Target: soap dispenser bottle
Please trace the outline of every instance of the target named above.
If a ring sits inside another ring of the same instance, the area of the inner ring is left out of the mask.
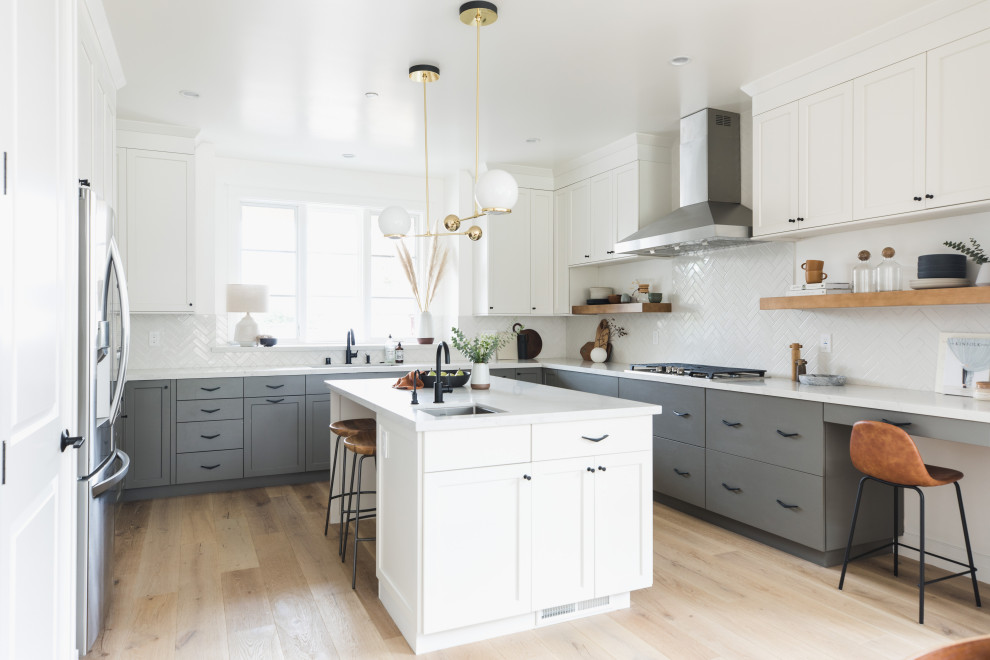
[[[389,335],[385,345],[385,364],[392,365],[396,364],[396,344],[391,335]]]

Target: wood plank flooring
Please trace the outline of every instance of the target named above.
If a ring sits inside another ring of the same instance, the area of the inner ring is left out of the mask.
[[[351,564],[338,560],[336,527],[323,537],[327,484],[308,484],[123,504],[116,531],[114,589],[108,626],[86,658],[198,658],[406,658],[413,654],[377,598],[373,543],[360,544],[357,591],[350,588]],[[859,561],[850,568],[844,592],[836,589],[840,569],[819,567],[659,505],[654,505],[654,587],[633,593],[630,609],[472,644],[422,657],[450,659],[656,658],[670,660],[907,658],[955,639],[990,633],[990,608],[976,609],[967,579],[951,580],[928,587],[925,626],[917,625],[917,563],[903,560],[900,579],[892,576],[889,557]]]

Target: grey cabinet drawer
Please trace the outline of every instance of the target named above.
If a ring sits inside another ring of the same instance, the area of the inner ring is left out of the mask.
[[[176,421],[181,422],[241,419],[243,414],[242,398],[236,399],[224,399],[189,401],[178,401]]]
[[[243,448],[243,420],[223,420],[221,421],[191,422],[181,422],[176,424],[176,453],[182,453],[212,451]]]
[[[705,450],[694,445],[658,437],[653,437],[653,489],[658,492],[678,499],[702,508],[705,506]]]
[[[370,372],[363,371],[359,372],[342,374],[312,374],[305,376],[305,386],[307,394],[329,394],[329,388],[325,381],[328,380],[345,380],[366,379],[389,378],[397,380],[405,373],[400,371]]]
[[[823,475],[824,444],[823,403],[725,391],[708,390],[706,404],[706,447],[712,449],[818,475]]]
[[[201,452],[181,454],[176,456],[177,484],[243,478],[243,450],[239,449]]]
[[[909,434],[931,438],[942,439],[982,446],[990,446],[990,424],[963,420],[923,415],[832,404],[824,404],[824,416],[826,422],[851,426],[856,422],[865,420],[882,421],[900,426]]]
[[[244,397],[288,396],[305,394],[305,376],[298,375],[294,376],[269,376],[244,378]]]
[[[618,397],[618,377],[588,374],[558,369],[546,371],[546,384],[552,386],[579,391],[607,396]]]
[[[700,387],[677,385],[624,378],[619,381],[619,398],[657,404],[663,406],[663,413],[653,417],[653,435],[705,447],[705,389]]]
[[[822,477],[707,449],[706,454],[706,505],[708,510],[815,549],[824,550],[824,486]]]
[[[176,381],[177,400],[190,400],[224,398],[237,398],[243,396],[243,378],[210,378],[208,379],[186,379]]]

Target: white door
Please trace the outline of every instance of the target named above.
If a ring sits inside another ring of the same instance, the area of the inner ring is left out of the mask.
[[[424,476],[423,499],[423,633],[427,634],[531,612],[532,573],[531,568],[531,497],[531,463],[429,473]]]
[[[590,180],[590,219],[591,253],[590,261],[598,262],[608,260],[614,252],[614,210],[612,192],[612,174],[608,172],[594,177]]]
[[[68,658],[74,654],[75,512],[75,452],[60,453],[59,432],[75,425],[74,376],[76,327],[75,298],[75,221],[76,213],[74,140],[76,135],[73,90],[75,56],[72,3],[61,0],[0,0],[0,135],[0,151],[7,155],[0,200],[0,464],[0,622],[0,658]]]
[[[595,530],[594,491],[596,465],[594,457],[577,458],[534,462],[532,475],[533,521],[533,609],[540,609],[582,601],[594,597],[595,584],[594,575]]]
[[[799,202],[799,228],[837,224],[852,220],[853,85],[851,81],[799,100],[800,119]]]
[[[925,181],[925,76],[926,56],[922,54],[854,80],[854,149],[853,153],[854,197],[853,217],[858,220],[924,209]]]
[[[570,265],[582,265],[591,262],[591,241],[590,188],[590,180],[584,180],[568,187],[570,212],[569,224],[570,252]]]
[[[642,451],[595,457],[595,598],[652,586],[653,581],[652,482],[652,451]]]
[[[990,102],[990,29],[928,52],[927,67],[927,151],[926,204],[928,208],[990,199],[990,127],[983,117]]]
[[[797,103],[792,103],[775,110],[755,116],[753,127],[754,139],[753,196],[753,235],[763,235],[798,229],[799,161],[799,127]]]
[[[553,226],[553,194],[547,191],[533,190],[530,211],[531,264],[530,269],[531,280],[530,287],[530,313],[536,315],[553,315],[554,259]]]
[[[489,314],[530,314],[530,267],[532,247],[530,237],[530,211],[532,191],[520,188],[518,200],[511,213],[488,217],[488,286]]]
[[[613,242],[618,242],[639,230],[640,214],[640,197],[639,193],[640,167],[639,161],[635,161],[615,169],[612,177],[614,213]],[[626,257],[629,255],[615,255],[614,246],[609,248],[613,251],[612,258]]]

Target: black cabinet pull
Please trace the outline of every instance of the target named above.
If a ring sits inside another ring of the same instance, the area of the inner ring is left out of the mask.
[[[595,469],[592,467],[586,467],[587,471],[593,473],[595,472]]]
[[[796,218],[797,222],[803,222],[804,220],[804,218],[800,217],[798,217]]]
[[[795,504],[787,504],[782,501],[779,498],[775,501],[782,507],[788,509],[794,509],[799,508],[799,505]]]
[[[221,465],[222,464],[216,464],[211,466],[201,465],[201,469],[211,470],[215,469]]]
[[[526,480],[531,480],[532,478],[530,475],[526,474],[524,474],[523,477]]]
[[[536,307],[532,307],[531,309],[535,311],[536,309]]]
[[[922,197],[915,196],[913,199],[915,201],[922,201]]]
[[[913,424],[910,422],[896,422],[883,418],[880,420],[885,423],[900,427],[910,426]]]
[[[586,436],[582,436],[581,435],[582,439],[588,440],[594,442],[599,442],[605,439],[610,436],[606,434],[598,438],[594,438]]]
[[[925,197],[927,199],[932,199],[935,197],[931,194],[926,194]]]
[[[689,417],[691,413],[685,412],[681,412],[674,410],[672,411],[675,416],[682,417]]]
[[[279,384],[277,385],[266,385],[267,388],[272,389],[278,389],[284,387],[284,384]]]
[[[729,427],[737,427],[741,426],[741,422],[729,422],[723,419],[722,422],[725,425]]]
[[[494,310],[494,307],[492,306],[489,307],[490,310]]]
[[[733,492],[737,492],[742,490],[741,487],[732,487],[728,485],[724,482],[722,482],[722,486],[727,490]]]
[[[221,434],[217,433],[219,434],[209,435],[201,435],[200,437],[204,439],[214,439],[220,437]]]
[[[590,258],[590,255],[587,254],[583,256],[586,258]]]
[[[284,398],[280,398],[278,399],[267,399],[265,400],[269,403],[276,404],[281,402],[284,401]]]
[[[684,477],[689,477],[691,472],[687,471],[682,471],[675,467],[673,470],[677,475]]]
[[[606,254],[613,254],[616,252],[613,250],[609,250],[611,251],[606,251]]]
[[[794,437],[799,435],[799,433],[786,433],[782,431],[779,429],[777,429],[776,433],[783,437],[787,438]]]
[[[606,471],[606,468],[602,466],[598,466],[598,470],[603,472]]]
[[[789,218],[788,221],[790,223],[795,223],[796,221],[795,219],[791,218]]]
[[[201,413],[202,412],[210,414],[218,412],[221,409],[201,409]]]
[[[204,387],[199,388],[204,391],[211,392],[213,392],[218,390],[221,388],[218,386],[210,388]]]

